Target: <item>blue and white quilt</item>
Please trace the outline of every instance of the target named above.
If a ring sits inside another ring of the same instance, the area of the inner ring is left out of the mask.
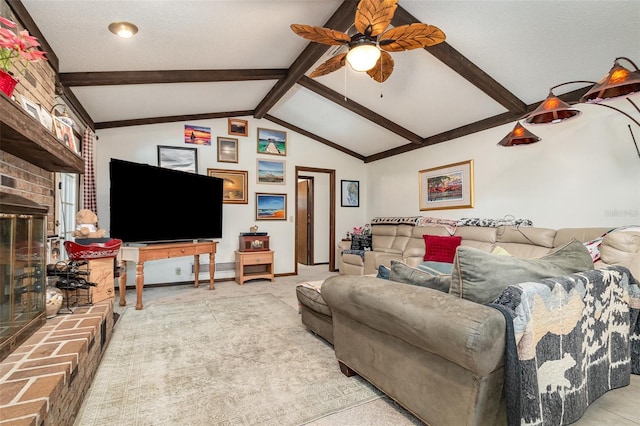
[[[640,323],[638,316],[640,305],[640,287],[627,268],[617,266],[509,286],[492,305],[503,312],[508,320],[507,341],[505,356],[505,389],[507,404],[508,425],[563,425],[573,423],[583,415],[589,404],[609,390],[630,384],[630,374],[640,374]]]

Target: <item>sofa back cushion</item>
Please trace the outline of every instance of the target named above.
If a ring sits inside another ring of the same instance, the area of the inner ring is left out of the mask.
[[[553,229],[521,226],[500,226],[497,231],[496,244],[503,248],[516,257],[521,258],[539,258],[549,253],[554,246],[554,238],[557,231]]]
[[[404,224],[399,225],[372,225],[372,232],[373,237],[372,246],[374,251],[392,253],[402,253],[404,250],[410,238],[413,226]]]
[[[600,237],[612,229],[610,228],[562,228],[557,230],[554,239],[553,246],[556,247],[564,246],[573,239],[577,240],[584,243],[591,241]]]
[[[521,259],[516,257],[496,255],[472,248],[462,246],[458,247],[451,279],[450,294],[479,303],[485,304],[494,301],[508,285],[564,275],[593,269],[593,263],[589,252],[582,243],[575,240],[565,246],[541,258],[535,259]]]
[[[498,228],[494,227],[463,226],[462,226],[456,228],[456,231],[454,235],[462,237],[462,245],[479,249],[488,252],[490,252],[496,241],[497,231]]]

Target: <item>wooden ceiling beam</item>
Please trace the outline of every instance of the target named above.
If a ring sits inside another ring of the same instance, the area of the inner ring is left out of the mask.
[[[363,106],[351,100],[327,87],[308,77],[304,76],[298,80],[298,84],[356,114],[414,143],[419,144],[423,142],[423,138],[386,118]]]
[[[167,70],[143,71],[86,72],[61,73],[59,77],[62,84],[67,87],[117,85],[148,84],[180,83],[191,82],[213,82],[236,81],[265,80],[278,80],[283,78],[287,75],[288,69],[226,69],[224,70]]]
[[[102,122],[95,123],[95,129],[105,129],[153,124],[175,122],[192,121],[210,119],[227,118],[234,117],[251,116],[255,112],[252,110],[247,110],[243,111],[224,112],[214,113],[210,113],[172,116],[159,117],[125,120]]]
[[[485,93],[512,113],[521,114],[525,112],[527,107],[526,103],[521,100],[472,62],[445,41],[436,45],[425,48],[428,52]],[[398,26],[421,22],[400,6],[398,6],[392,21],[392,26]],[[446,29],[443,30],[446,35]]]
[[[335,143],[321,137],[294,125],[267,114],[264,118],[274,123],[312,139],[323,144],[340,151],[346,154],[356,158],[364,161],[365,157],[364,156]]]
[[[331,46],[310,42],[300,55],[293,62],[286,77],[279,80],[264,98],[260,102],[256,108],[254,117],[257,119],[263,118],[268,112],[296,83],[308,70],[311,66],[315,64]],[[354,18],[357,5],[357,1],[353,0],[345,0],[339,7],[329,20],[325,23],[324,27],[330,28],[341,31],[346,31],[353,23]]]

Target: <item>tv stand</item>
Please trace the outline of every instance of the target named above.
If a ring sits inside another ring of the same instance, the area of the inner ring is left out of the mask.
[[[209,286],[210,290],[215,289],[214,281],[215,267],[215,257],[217,242],[211,241],[201,241],[199,242],[184,242],[129,246],[121,246],[118,256],[119,264],[121,268],[121,273],[119,279],[120,306],[126,306],[126,283],[127,279],[126,268],[127,262],[136,262],[136,310],[140,310],[143,308],[142,299],[142,293],[144,285],[144,261],[164,259],[187,256],[194,256],[194,273],[195,275],[194,284],[197,289],[199,285],[198,277],[199,275],[199,255],[209,253]]]

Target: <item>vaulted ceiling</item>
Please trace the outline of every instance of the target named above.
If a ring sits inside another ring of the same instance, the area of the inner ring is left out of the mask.
[[[640,1],[522,0],[470,1],[400,0],[391,26],[422,22],[436,26],[445,32],[447,41],[424,49],[391,53],[396,65],[393,74],[383,83],[377,83],[365,73],[354,72],[348,66],[314,80],[307,75],[337,51],[336,47],[306,41],[290,29],[291,23],[306,24],[346,31],[353,24],[357,0],[133,0],[129,1],[43,0],[6,0],[17,15],[43,41],[68,99],[78,114],[96,130],[158,123],[229,117],[251,117],[265,119],[369,162],[514,121],[533,109],[557,83],[576,80],[597,81],[607,73],[616,57],[624,56],[640,64]],[[113,21],[131,21],[139,27],[139,33],[131,39],[119,39],[106,28]],[[573,83],[554,91],[574,101],[591,85],[586,83]]]

